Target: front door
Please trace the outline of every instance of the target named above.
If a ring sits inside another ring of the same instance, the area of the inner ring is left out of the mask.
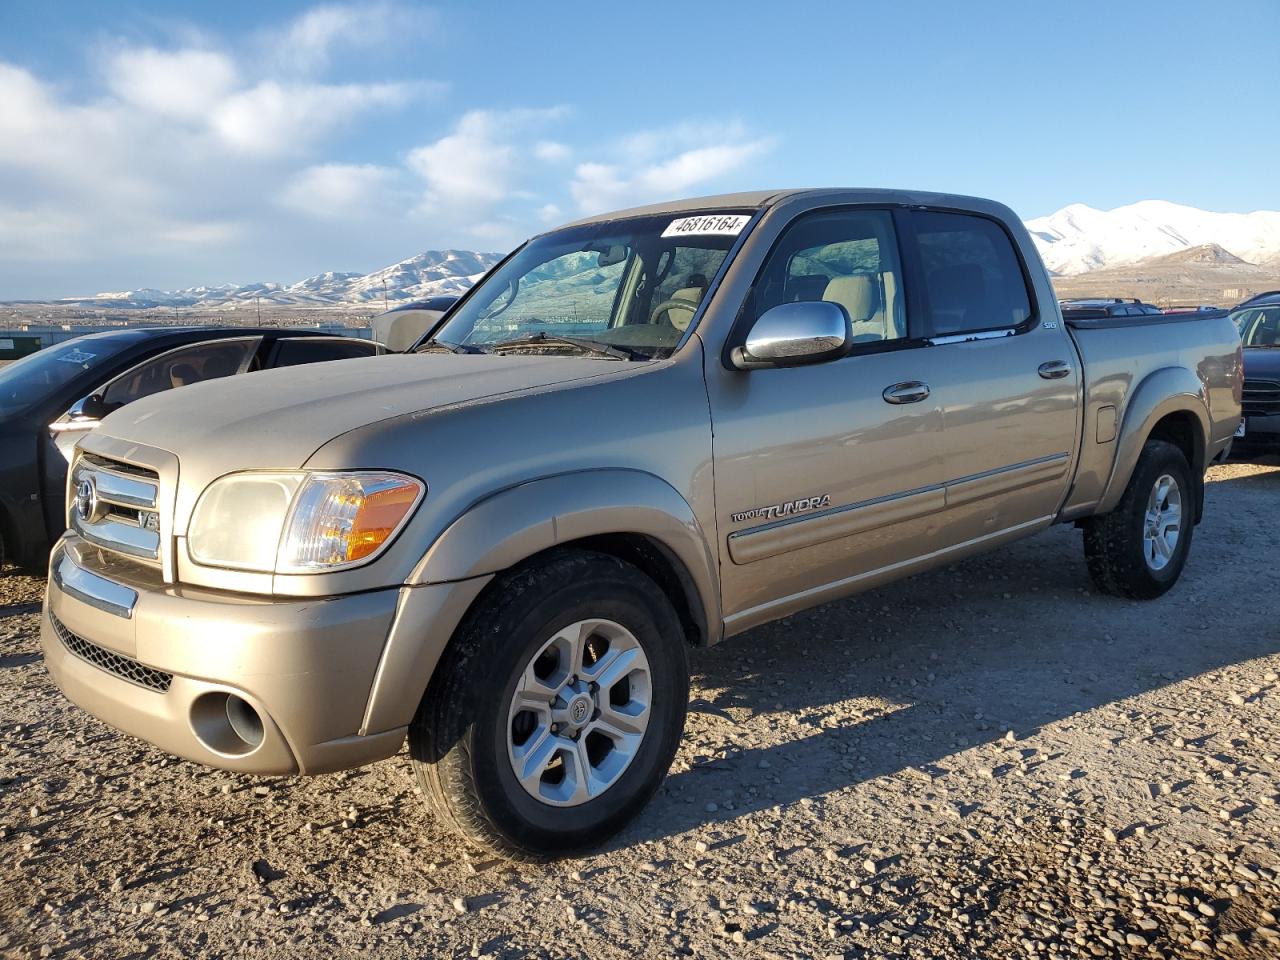
[[[944,511],[941,409],[933,397],[912,392],[911,384],[939,379],[945,359],[917,336],[905,299],[902,268],[893,216],[885,210],[847,208],[804,215],[789,225],[768,257],[744,309],[754,318],[778,303],[821,299],[838,303],[850,314],[856,344],[850,356],[833,362],[800,367],[729,371],[715,358],[707,368],[715,453],[715,485],[724,615],[730,632],[810,603],[817,591],[846,584],[927,553]]]

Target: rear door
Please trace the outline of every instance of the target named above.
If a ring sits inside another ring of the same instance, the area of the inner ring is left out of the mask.
[[[1007,230],[996,220],[975,214],[927,210],[911,211],[912,247],[922,289],[919,296],[933,356],[940,359],[928,384],[942,414],[941,448],[946,490],[946,525],[942,537],[949,546],[981,541],[1011,530],[1047,524],[1057,511],[1067,491],[1079,436],[1077,422],[1081,373],[1074,347],[1051,308],[1040,318],[1027,271]]]

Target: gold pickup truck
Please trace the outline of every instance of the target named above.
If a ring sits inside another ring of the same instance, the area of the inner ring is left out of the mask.
[[[661,784],[683,731],[688,687],[686,648],[715,643],[759,624],[1069,522],[1082,528],[1085,562],[1103,592],[1156,599],[1179,579],[1203,505],[1203,472],[1227,452],[1240,420],[1242,347],[1229,320],[1195,315],[1063,321],[1049,278],[1019,218],[997,202],[932,193],[835,189],[748,193],[663,204],[581,220],[531,239],[494,268],[408,354],[351,360],[202,384],[128,405],[79,442],[68,480],[68,532],[54,548],[41,634],[48,669],[69,698],[115,727],[200,763],[253,774],[313,774],[372,762],[408,749],[429,807],[470,841],[514,858],[543,858],[592,846],[627,823]]]

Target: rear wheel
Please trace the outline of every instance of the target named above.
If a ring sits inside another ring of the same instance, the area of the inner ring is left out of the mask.
[[[638,570],[609,556],[566,550],[495,582],[447,650],[410,729],[410,748],[416,775],[432,812],[473,843],[511,859],[534,860],[570,853],[600,843],[627,823],[658,788],[672,760],[683,729],[688,692],[684,636],[676,614],[658,586]]]
[[[1084,543],[1089,572],[1096,585],[1104,592],[1133,599],[1151,599],[1162,595],[1177,581],[1186,562],[1194,528],[1195,497],[1190,468],[1181,449],[1166,441],[1150,440],[1144,446],[1127,487],[1115,511],[1089,519],[1084,528]]]

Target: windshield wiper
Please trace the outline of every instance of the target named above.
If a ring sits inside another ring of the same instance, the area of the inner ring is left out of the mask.
[[[531,348],[562,345],[575,348],[588,355],[619,360],[628,360],[648,357],[633,350],[595,340],[538,332],[525,336],[489,344],[489,350],[496,353]]]
[[[438,351],[445,351],[457,354],[479,354],[489,352],[474,344],[451,343],[435,338],[431,338],[417,347],[413,352],[418,353]]]

